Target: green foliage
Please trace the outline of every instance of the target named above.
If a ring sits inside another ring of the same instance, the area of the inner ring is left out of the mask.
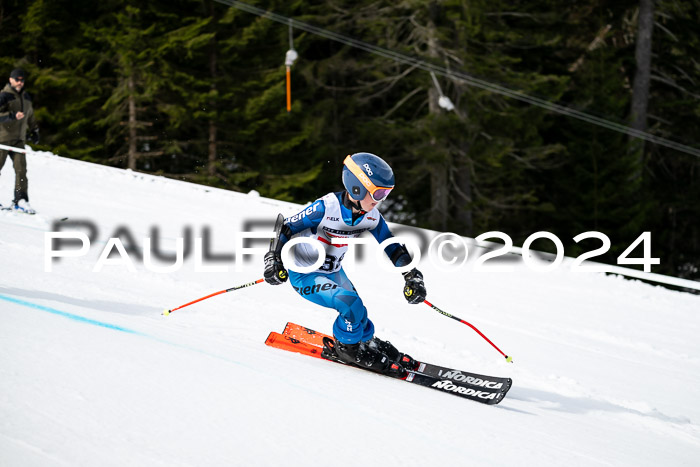
[[[573,256],[590,247],[570,240],[578,233],[598,229],[611,237],[613,244],[608,263],[644,230],[654,232],[653,254],[662,258],[661,272],[700,278],[700,158],[650,144],[635,152],[626,136],[442,76],[436,77],[444,94],[457,106],[452,113],[439,108],[434,82],[427,71],[296,29],[293,44],[300,57],[291,70],[292,111],[287,113],[284,56],[289,46],[288,26],[208,0],[101,1],[73,0],[2,0],[0,72],[22,64],[28,71],[44,146],[68,157],[122,166],[130,144],[139,152],[136,169],[302,203],[339,188],[343,156],[363,150],[379,154],[395,168],[397,184],[387,217],[473,236],[488,230],[506,231],[518,244],[535,231],[548,230],[558,234]],[[638,1],[488,0],[357,0],[272,2],[258,3],[280,14],[496,84],[625,124],[629,118]],[[649,132],[697,147],[700,124],[697,53],[700,48],[700,2],[696,0],[657,1],[649,108]],[[128,124],[130,103],[137,120]]]

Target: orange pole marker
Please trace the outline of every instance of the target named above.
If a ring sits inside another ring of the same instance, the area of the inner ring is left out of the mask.
[[[291,70],[290,66],[286,66],[286,79],[287,101],[287,111],[291,113]]]

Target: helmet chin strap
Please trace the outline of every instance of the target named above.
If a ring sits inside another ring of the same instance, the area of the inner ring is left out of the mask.
[[[353,208],[363,214],[367,212],[361,207],[360,202],[361,201],[356,201],[354,200],[350,197],[348,192],[346,190],[344,200],[344,204],[349,208]]]

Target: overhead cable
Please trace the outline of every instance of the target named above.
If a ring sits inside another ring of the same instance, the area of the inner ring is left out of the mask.
[[[405,64],[452,79],[462,81],[469,85],[511,98],[596,125],[656,144],[689,154],[700,157],[700,149],[683,144],[639,130],[543,99],[531,96],[495,83],[474,77],[466,73],[453,70],[413,57],[374,45],[287,17],[235,0],[214,0],[218,2],[255,15],[288,25],[307,32]]]

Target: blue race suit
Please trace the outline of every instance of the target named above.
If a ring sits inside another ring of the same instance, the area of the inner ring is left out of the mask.
[[[342,267],[342,261],[348,245],[332,244],[332,238],[358,238],[364,231],[369,231],[379,243],[389,238],[393,237],[383,217],[376,208],[353,219],[352,210],[343,204],[344,191],[325,195],[297,214],[285,219],[285,227],[280,238],[282,245],[292,238],[303,236],[318,239],[326,254],[325,263],[315,271],[308,273],[293,272],[294,265],[288,265],[290,281],[295,290],[304,298],[324,307],[335,309],[339,314],[333,325],[333,334],[338,341],[347,344],[352,344],[371,339],[374,334],[374,325],[368,317],[366,308],[355,288]],[[308,266],[315,263],[317,252],[311,245],[300,243],[292,250],[295,263],[301,266]],[[392,244],[385,248],[385,252],[396,266],[400,267],[411,263],[411,258],[404,246],[399,244]]]

